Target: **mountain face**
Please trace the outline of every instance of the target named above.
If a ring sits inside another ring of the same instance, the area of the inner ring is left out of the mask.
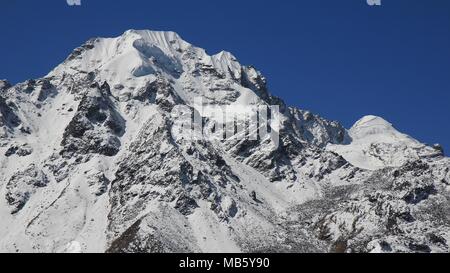
[[[12,86],[6,81],[0,82],[0,252],[448,252],[450,235],[450,162],[439,145],[431,147],[397,131],[389,122],[374,116],[364,117],[348,131],[337,122],[329,121],[310,112],[291,107],[269,93],[265,77],[253,67],[241,65],[231,53],[223,52],[212,56],[183,40],[176,33],[129,30],[118,38],[94,38],[73,51],[71,55],[45,77]],[[226,128],[229,122],[203,111],[202,106],[233,109],[233,127],[243,126],[245,134],[238,136],[235,128],[223,138],[212,138],[205,134],[196,134],[192,139],[177,124],[183,119],[199,116],[201,130],[211,133]],[[251,137],[262,128],[261,114],[240,115],[238,110],[275,105],[277,110],[269,113],[267,121],[270,137]],[[248,124],[251,119],[259,121],[255,127]]]

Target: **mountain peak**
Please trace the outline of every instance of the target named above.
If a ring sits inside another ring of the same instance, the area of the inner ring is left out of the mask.
[[[363,117],[354,124],[352,128],[353,129],[364,127],[371,127],[375,126],[380,127],[392,127],[392,124],[381,117],[373,115],[368,115]]]
[[[355,123],[349,131],[352,138],[355,140],[378,138],[382,137],[385,141],[390,140],[397,141],[400,137],[400,139],[404,139],[408,136],[402,134],[394,128],[392,124],[384,119],[378,116],[371,115],[367,115],[362,118]]]
[[[180,39],[179,35],[176,32],[172,31],[161,31],[157,30],[141,29],[128,29],[130,30],[126,30],[122,35],[123,36],[131,34],[146,35],[153,36],[151,35],[158,36],[163,36],[173,38]]]
[[[100,81],[117,82],[124,83],[132,81],[135,87],[159,74],[172,78],[178,78],[186,71],[194,75],[198,69],[206,68],[212,70],[216,70],[221,76],[240,77],[241,66],[231,53],[224,51],[212,56],[208,55],[204,49],[196,47],[182,39],[177,33],[171,31],[131,30],[126,31],[120,36],[113,38],[98,38],[92,39],[74,50],[66,60],[48,75],[55,75],[97,72]]]
[[[397,167],[401,166],[410,160],[418,160],[422,158],[437,157],[444,153],[437,148],[433,149],[423,144],[411,137],[398,131],[391,123],[380,117],[372,115],[368,115],[357,121],[349,131],[351,142],[347,145],[330,145],[329,149],[341,155],[348,161],[354,165],[363,169],[373,170],[388,167]]]
[[[134,30],[132,29],[115,38],[98,38],[92,39],[74,50],[70,56],[46,77],[56,76],[60,78],[67,74],[77,77],[82,77],[87,74],[92,76],[91,79],[100,82],[106,81],[112,86],[121,86],[120,90],[111,90],[118,96],[127,96],[127,93],[146,89],[149,83],[153,82],[156,78],[161,77],[168,79],[176,85],[186,87],[182,89],[175,88],[176,92],[186,102],[192,102],[194,97],[201,96],[211,102],[229,104],[234,102],[247,104],[256,101],[258,97],[253,91],[241,85],[245,67],[240,64],[235,56],[226,50],[214,55],[207,54],[206,50],[195,46],[182,39],[177,33],[169,31]],[[248,70],[248,82],[256,82],[260,76]],[[203,95],[192,90],[204,90]],[[198,81],[199,77],[205,80]]]
[[[144,40],[145,42],[149,43],[165,48],[173,48],[173,45],[176,44],[180,45],[181,44],[185,46],[189,46],[190,44],[181,38],[176,32],[170,31],[164,31],[142,30],[131,29],[126,31],[119,37],[126,38],[130,37],[133,39],[139,38]]]

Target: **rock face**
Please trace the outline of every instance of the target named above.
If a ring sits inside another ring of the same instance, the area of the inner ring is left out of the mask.
[[[21,122],[15,111],[14,107],[15,105],[7,102],[7,100],[3,97],[0,91],[0,147],[8,145],[7,139],[20,124]],[[5,88],[4,90],[6,90],[6,86]],[[1,89],[1,84],[0,87]]]
[[[6,194],[6,199],[8,203],[12,208],[11,213],[14,214],[18,212],[25,206],[28,201],[38,188],[46,187],[49,181],[45,173],[43,172],[33,164],[32,164],[23,171],[20,171],[14,174],[9,181],[6,186],[7,193]]]
[[[4,80],[0,80],[0,91],[3,91],[11,87],[11,85],[8,81]]]
[[[20,124],[20,120],[16,114],[15,113],[14,108],[14,104],[10,103],[8,103],[6,99],[0,96],[0,125],[1,127],[5,127],[9,129],[12,129],[19,126]]]
[[[66,128],[61,145],[64,147],[61,152],[65,157],[72,157],[75,153],[86,154],[99,154],[107,156],[114,156],[119,152],[121,144],[119,137],[123,135],[125,131],[125,121],[116,110],[112,100],[109,85],[105,82],[100,88],[97,83],[93,83],[83,96],[74,117]]]
[[[290,107],[283,100],[270,95],[265,77],[253,67],[241,65],[231,53],[223,52],[212,56],[183,40],[176,33],[129,30],[118,38],[94,38],[75,50],[68,58],[45,77],[12,86],[5,81],[0,81],[0,180],[1,252],[63,252],[75,248],[83,252],[395,252],[448,252],[450,235],[450,162],[440,146],[429,147],[397,131],[390,123],[379,117],[366,116],[347,131],[337,122],[324,119],[310,112]],[[229,108],[233,119],[224,121],[220,115],[211,115],[203,106],[219,109]],[[276,106],[268,115],[242,113],[241,109]],[[178,126],[197,117],[201,124],[186,123],[188,129]],[[253,137],[265,129],[271,134]]]

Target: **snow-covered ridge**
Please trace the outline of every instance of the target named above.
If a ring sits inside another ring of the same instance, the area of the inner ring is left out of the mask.
[[[362,118],[353,125],[349,132],[354,142],[359,140],[364,141],[373,140],[389,142],[393,142],[404,141],[410,142],[412,144],[419,142],[406,135],[401,133],[394,128],[392,124],[382,118],[377,116],[370,115]]]

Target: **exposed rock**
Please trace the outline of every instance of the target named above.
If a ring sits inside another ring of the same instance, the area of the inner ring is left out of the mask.
[[[11,87],[12,87],[10,83],[8,81],[4,80],[0,80],[0,95],[1,95],[3,91],[9,89]]]
[[[438,151],[443,155],[445,154],[444,151],[444,147],[443,149],[442,145],[438,144],[434,144],[433,147],[434,149]]]
[[[258,201],[256,192],[254,191],[252,191],[250,195],[250,197],[251,197],[253,201]]]
[[[27,203],[36,191],[40,188],[46,187],[49,182],[46,174],[42,171],[36,165],[32,164],[26,169],[18,172],[11,177],[6,186],[7,193],[6,194],[6,199],[8,203],[12,208],[11,213],[14,214],[18,213]]]
[[[3,97],[0,91],[0,147],[6,146],[8,144],[4,140],[8,138],[8,136],[12,135],[15,129],[20,126],[21,122],[15,111],[16,111],[14,103],[8,102]],[[14,151],[7,151],[6,154],[9,154]]]
[[[113,156],[118,153],[121,146],[119,137],[125,132],[125,121],[117,111],[110,97],[111,95],[109,87],[106,82],[101,88],[97,84],[93,84],[83,97],[78,107],[77,113],[67,127],[65,131],[63,140],[61,144],[64,148],[60,153],[67,157],[75,153],[84,154],[94,153],[92,154],[100,154],[108,156]]]
[[[15,155],[22,157],[24,157],[32,154],[33,153],[33,149],[27,144],[20,145],[22,146],[13,145],[10,147],[8,149],[5,153],[5,156],[8,157]]]
[[[83,53],[94,48],[96,40],[95,39],[91,39],[80,47],[76,48],[69,56],[66,61],[68,61],[76,59],[76,58],[80,58]]]
[[[41,102],[45,101],[48,97],[52,97],[56,95],[57,91],[55,87],[54,87],[49,79],[44,79],[39,82],[39,83],[41,86],[38,97],[38,101]]]
[[[111,182],[110,181],[105,175],[104,173],[96,173],[98,174],[91,175],[89,178],[88,183],[90,187],[92,187],[96,196],[101,196],[106,193]]]

